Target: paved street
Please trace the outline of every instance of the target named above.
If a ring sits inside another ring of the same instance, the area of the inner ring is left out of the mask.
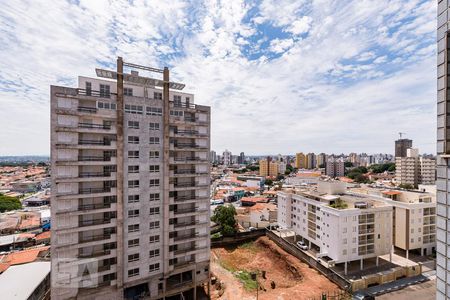
[[[403,289],[382,295],[375,298],[378,300],[389,300],[393,299],[398,300],[409,300],[413,299],[428,300],[435,300],[436,294],[435,287],[436,289],[436,280],[431,280],[415,285],[409,286]]]

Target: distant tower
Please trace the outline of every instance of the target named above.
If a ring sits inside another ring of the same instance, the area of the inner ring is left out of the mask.
[[[412,143],[413,141],[409,139],[399,139],[395,141],[395,157],[406,157],[407,155],[407,150],[408,148],[412,148]]]

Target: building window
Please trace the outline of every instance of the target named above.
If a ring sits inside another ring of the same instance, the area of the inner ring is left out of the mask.
[[[414,238],[411,238],[411,243],[414,243]]]
[[[347,250],[345,248],[343,251],[343,255],[347,255]]]
[[[157,100],[162,100],[162,93],[158,92],[154,92],[154,99]]]
[[[158,249],[154,249],[156,250],[150,250],[149,253],[149,258],[159,257],[160,255],[160,250]]]
[[[151,193],[150,196],[150,201],[159,201],[160,199],[160,194],[158,193]]]
[[[139,137],[137,136],[128,136],[128,143],[131,144],[139,144]]]
[[[138,232],[139,230],[139,224],[131,224],[133,225],[128,225],[128,232],[130,233],[134,232]]]
[[[149,170],[150,173],[158,173],[160,170],[160,166],[158,165],[150,165]]]
[[[160,239],[159,235],[154,235],[156,236],[150,236],[149,239],[149,243],[157,243],[161,240]]]
[[[90,96],[92,93],[92,83],[90,82],[85,82],[85,85],[86,95]]]
[[[159,215],[160,211],[160,208],[158,207],[151,207],[150,210],[150,215]],[[159,221],[158,224],[159,226]]]
[[[174,95],[173,97],[174,105],[177,106],[181,106],[181,96],[179,95]]]
[[[139,173],[139,167],[138,165],[136,166],[128,166],[128,173]]]
[[[131,88],[124,88],[124,95],[127,96],[133,96],[133,89]]]
[[[139,239],[135,239],[131,240],[128,240],[128,248],[136,247],[139,246]]]
[[[158,271],[160,268],[160,264],[158,263],[154,264],[149,265],[149,272],[151,272]]]
[[[139,210],[135,209],[136,210],[129,210],[128,213],[128,217],[130,218],[139,217]]]
[[[139,158],[139,151],[128,151],[128,158]]]
[[[114,110],[116,109],[116,105],[115,103],[103,102],[99,102],[101,101],[97,102],[97,108],[102,109],[109,109]]]
[[[150,185],[148,186],[153,187],[158,187],[160,184],[160,180],[158,179],[150,179]]]
[[[101,84],[100,85],[100,97],[102,97],[109,98],[110,96],[110,87],[109,85]]]
[[[132,277],[140,275],[139,274],[139,268],[135,268],[135,269],[128,270],[128,277]]]
[[[142,115],[143,113],[143,106],[135,105],[125,104],[125,113],[136,114],[138,114]]]
[[[149,158],[159,158],[159,151],[150,151],[149,154]]]
[[[136,254],[132,254],[128,255],[128,262],[132,262],[140,260],[139,259],[139,253],[134,253]]]
[[[139,188],[139,180],[129,180],[128,183],[128,188]]]
[[[149,143],[152,144],[160,144],[160,138],[158,137],[150,137],[149,139]]]
[[[184,116],[183,115],[183,111],[175,111],[171,110],[170,113],[171,116],[180,117]]]
[[[160,222],[158,221],[153,221],[155,222],[150,222],[149,225],[149,229],[155,229],[160,228]]]
[[[190,97],[186,97],[185,100],[187,106],[189,106],[190,102]]]
[[[137,121],[128,121],[128,128],[135,129],[139,129],[139,122]]]
[[[156,107],[146,107],[146,111],[147,115],[158,116],[162,116],[162,108]]]
[[[158,123],[149,123],[149,130],[160,130],[160,124]]]
[[[128,203],[135,203],[139,202],[139,195],[129,195],[128,198]]]

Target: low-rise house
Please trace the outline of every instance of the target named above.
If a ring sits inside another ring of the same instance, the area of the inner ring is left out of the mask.
[[[257,203],[268,203],[270,199],[266,197],[245,197],[241,198],[241,205],[244,206],[252,206],[256,204]]]

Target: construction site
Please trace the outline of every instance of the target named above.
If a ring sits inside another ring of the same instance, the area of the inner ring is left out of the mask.
[[[256,299],[306,299],[319,299],[325,293],[329,299],[345,299],[345,294],[339,287],[317,271],[286,252],[268,238],[264,236],[254,241],[237,246],[223,247],[211,249],[211,271],[213,278],[211,292],[211,299],[216,300],[220,299],[225,300],[241,299],[245,300]]]

